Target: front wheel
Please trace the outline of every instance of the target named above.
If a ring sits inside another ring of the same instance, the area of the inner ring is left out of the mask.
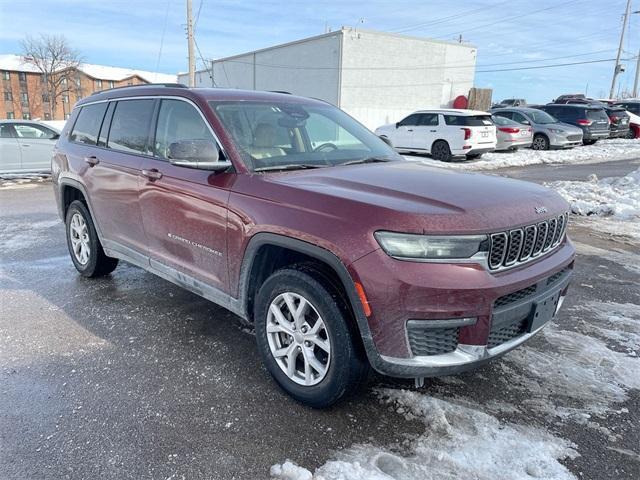
[[[434,143],[431,148],[431,154],[434,159],[446,162],[450,161],[452,157],[451,151],[449,146],[447,142],[442,140],[439,140]]]
[[[281,388],[296,400],[316,408],[328,407],[359,388],[369,369],[369,364],[356,337],[357,332],[350,325],[348,312],[339,294],[319,271],[306,266],[295,266],[277,271],[266,280],[256,296],[254,315],[257,345],[267,369]]]
[[[588,140],[583,140],[583,145],[592,145],[596,143],[598,141],[595,139],[590,139]]]
[[[532,143],[532,147],[531,148],[535,150],[548,150],[550,146],[549,141],[547,137],[539,134],[540,135],[535,135]]]
[[[67,211],[65,225],[66,223],[66,234],[68,247],[72,261],[75,267],[82,276],[89,277],[95,277],[107,275],[117,267],[118,259],[109,257],[105,254],[98,238],[97,233],[88,209],[83,202],[77,200],[72,202]]]

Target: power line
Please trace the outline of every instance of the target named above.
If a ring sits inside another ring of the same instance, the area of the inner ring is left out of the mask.
[[[506,69],[482,70],[477,70],[476,73],[485,73],[504,72],[511,71],[528,70],[550,68],[568,66],[588,64],[601,63],[608,62],[612,62],[616,61],[615,57],[610,59],[604,59],[587,61],[566,63],[543,65],[538,66],[522,67]]]
[[[167,0],[167,3],[165,12],[165,16],[163,24],[159,50],[158,55],[155,71],[157,72],[159,69],[160,62],[162,54],[163,46],[166,30],[168,19],[169,10],[170,6],[171,0]]]
[[[199,4],[199,5],[194,23],[193,27],[194,29],[194,35],[199,20],[201,11],[203,6],[204,0],[201,0]]]

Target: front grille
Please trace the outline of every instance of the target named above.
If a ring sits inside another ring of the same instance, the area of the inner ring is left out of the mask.
[[[521,264],[551,250],[559,245],[563,239],[566,232],[568,217],[566,213],[539,223],[503,232],[498,232],[490,235],[490,249],[488,257],[488,265],[490,270],[499,270]]]
[[[537,285],[533,285],[525,288],[498,298],[494,303],[494,308],[504,306],[510,304],[527,297],[535,293]]]
[[[459,328],[423,328],[408,326],[408,337],[410,346],[413,354],[417,356],[427,356],[448,353],[456,350],[458,343]]]
[[[511,340],[525,333],[527,328],[527,318],[517,320],[509,324],[493,327],[490,332],[487,343],[487,348],[493,348]]]

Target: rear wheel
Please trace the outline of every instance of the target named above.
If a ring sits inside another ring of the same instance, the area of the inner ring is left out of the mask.
[[[433,158],[441,161],[446,162],[450,161],[452,157],[450,148],[447,142],[442,140],[434,142],[431,148],[431,154]]]
[[[99,240],[90,214],[87,208],[83,202],[77,200],[72,202],[67,211],[66,218],[66,229],[67,243],[71,258],[75,267],[82,276],[89,277],[95,277],[107,275],[115,269],[118,263],[118,259],[106,256]]]
[[[357,390],[368,373],[369,365],[365,355],[355,337],[356,332],[350,328],[349,316],[340,296],[320,272],[306,266],[293,266],[276,272],[266,280],[257,294],[254,313],[257,344],[266,367],[274,379],[283,390],[295,399],[312,407],[319,408],[330,406],[345,396]]]
[[[547,137],[541,134],[538,134],[534,136],[534,137],[531,148],[535,150],[548,150],[550,147],[549,141]]]

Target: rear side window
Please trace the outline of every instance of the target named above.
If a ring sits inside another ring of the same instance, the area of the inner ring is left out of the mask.
[[[419,125],[424,126],[438,126],[438,114],[430,113],[428,114],[421,114],[420,117],[419,121]]]
[[[462,126],[486,126],[493,125],[493,123],[490,116],[488,115],[464,116],[460,115],[444,115],[445,122],[447,125]]]
[[[155,100],[151,99],[145,100],[122,100],[117,102],[112,120],[108,138],[107,147],[112,149],[130,153],[151,154],[148,144],[150,127],[154,108]]]
[[[513,113],[508,111],[499,111],[494,113],[494,116],[497,116],[509,119],[512,119],[513,115]]]
[[[164,159],[168,159],[169,146],[173,143],[184,140],[206,140],[215,143],[215,140],[207,125],[200,114],[193,106],[186,102],[178,100],[162,100],[159,113],[155,137],[155,155]]]
[[[69,140],[89,145],[96,145],[98,136],[104,115],[107,107],[107,103],[99,103],[82,107],[79,113]]]

